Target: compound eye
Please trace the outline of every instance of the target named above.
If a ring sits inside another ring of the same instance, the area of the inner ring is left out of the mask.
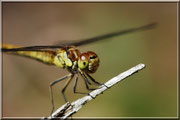
[[[96,59],[98,57],[96,56],[91,56],[90,59]]]
[[[87,68],[88,64],[89,64],[88,59],[88,57],[89,59],[88,54],[84,53],[80,55],[80,59],[78,61],[78,65],[80,69],[84,69]]]
[[[100,63],[98,56],[96,55],[97,54],[91,51],[86,52],[89,54],[89,65],[88,70],[90,73],[94,73],[97,69],[99,65],[99,61]]]
[[[84,61],[78,60],[78,65],[80,69],[84,69],[87,68],[88,65],[88,61],[86,60]]]

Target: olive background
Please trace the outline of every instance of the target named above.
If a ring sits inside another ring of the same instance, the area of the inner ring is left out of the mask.
[[[155,29],[132,33],[115,37],[102,41],[79,47],[81,52],[92,51],[98,54],[100,61],[100,65],[96,73],[92,74],[95,79],[102,83],[119,74],[140,63],[146,64],[146,68],[112,87],[112,88],[100,95],[94,100],[87,104],[77,113],[72,117],[162,117],[177,117],[177,88],[178,90],[177,72],[177,3],[146,2],[142,3],[141,2],[127,3],[122,2],[114,3],[90,3],[86,2],[82,3],[78,2],[77,3],[49,2],[2,2],[2,43],[12,44],[22,46],[47,45],[54,45],[57,41],[72,40],[77,40],[94,37],[100,35],[136,27],[155,22],[159,23]],[[28,58],[2,53],[2,111],[3,117],[38,117],[49,116],[51,109],[51,105],[49,91],[49,84],[53,81],[67,74],[67,71],[55,66],[50,66]],[[65,82],[65,81],[55,85],[53,89],[56,109],[65,103],[61,94],[61,90]],[[84,96],[73,93],[74,79],[66,91],[66,95],[69,101],[73,101]],[[82,78],[79,75],[78,91],[87,92]]]

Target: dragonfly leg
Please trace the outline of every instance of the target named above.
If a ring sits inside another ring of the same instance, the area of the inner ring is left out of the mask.
[[[90,85],[92,85],[92,84],[81,70],[80,73],[84,80]]]
[[[83,72],[81,73],[80,73],[84,80],[87,90],[91,91],[96,89],[93,88],[89,88],[88,84],[89,82],[88,78],[87,78]]]
[[[89,93],[78,92],[76,91],[78,79],[78,73],[77,73],[75,78],[75,82],[74,87],[73,89],[74,93],[81,94],[87,94]]]
[[[72,74],[69,74],[65,76],[54,81],[50,84],[50,94],[52,106],[51,114],[51,116],[54,110],[54,103],[53,92],[52,87],[57,83],[63,80],[72,76]]]
[[[65,93],[64,93],[67,87],[71,81],[74,76],[74,75],[73,73],[65,84],[64,87],[61,92],[63,95],[65,102],[68,102],[67,97],[66,99]]]
[[[97,82],[94,78],[87,73],[85,73],[90,79],[90,80],[96,84],[97,85],[103,85],[103,83],[101,83]]]
[[[91,76],[87,73],[86,74],[90,79],[92,81],[96,84],[94,85],[103,85],[108,88],[110,88],[103,83],[100,83],[98,82]]]
[[[86,80],[84,79],[84,80],[87,90],[91,91],[96,89],[93,88],[89,88],[89,87]]]

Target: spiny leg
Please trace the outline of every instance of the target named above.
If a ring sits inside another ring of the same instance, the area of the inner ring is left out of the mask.
[[[76,91],[78,79],[78,73],[76,73],[75,81],[74,88],[73,89],[74,93],[81,94],[87,94],[89,93],[78,92]]]
[[[66,83],[65,84],[61,92],[63,95],[65,102],[69,102],[68,101],[64,93],[67,87],[71,81],[74,76],[74,75],[73,73],[71,77],[70,75],[70,77]]]
[[[79,68],[78,70],[79,72],[86,82],[90,85],[92,84],[85,75]]]
[[[97,82],[94,78],[87,73],[85,73],[90,79],[90,80],[96,84],[97,85],[103,85],[103,83],[101,83]]]
[[[94,85],[103,85],[108,88],[110,88],[103,83],[100,83],[98,82],[91,76],[87,73],[85,73],[90,79],[92,81],[96,84]]]
[[[72,74],[69,74],[65,76],[52,82],[50,85],[50,94],[52,106],[51,116],[54,110],[54,103],[53,94],[52,87],[57,83],[63,80],[72,76]]]
[[[90,85],[92,84],[81,70],[80,72],[81,76],[83,77],[86,82]]]
[[[82,76],[86,86],[87,90],[91,91],[94,90],[96,89],[89,88],[88,83],[89,80],[88,79],[84,74],[83,72],[80,72],[81,76]]]

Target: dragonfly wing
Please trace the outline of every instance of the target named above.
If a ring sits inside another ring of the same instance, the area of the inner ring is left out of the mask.
[[[12,45],[4,44],[3,44],[1,49],[3,53],[4,52],[9,52],[24,51],[52,51],[52,49],[56,49],[63,48],[63,46],[58,46],[60,45],[56,46],[36,46],[22,47]]]
[[[64,41],[63,44],[67,46],[73,46],[71,45],[78,46],[85,45],[91,43],[98,41],[99,41],[109,38],[117,36],[126,34],[134,32],[146,30],[154,28],[157,24],[158,23],[153,22],[155,23],[152,23],[139,27],[129,29],[125,30],[123,30],[107,34],[99,36],[98,36],[91,38],[77,41],[73,41],[69,42]],[[63,42],[58,42],[60,43],[56,43],[56,45],[61,45],[62,43]]]

